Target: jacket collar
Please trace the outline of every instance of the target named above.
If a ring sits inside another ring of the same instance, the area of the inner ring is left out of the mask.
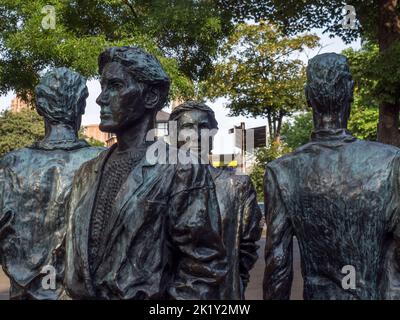
[[[356,138],[349,133],[346,129],[317,129],[319,130],[314,130],[311,135],[311,141],[316,142],[352,142],[356,140]]]

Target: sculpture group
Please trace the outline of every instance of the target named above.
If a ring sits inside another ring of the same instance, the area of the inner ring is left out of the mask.
[[[96,101],[100,107],[100,130],[116,134],[117,143],[108,149],[92,147],[77,137],[88,94],[85,78],[66,68],[53,69],[43,77],[36,89],[36,108],[45,121],[45,137],[31,146],[11,152],[0,159],[0,262],[11,283],[10,299],[244,299],[250,271],[257,259],[262,228],[257,196],[249,177],[213,167],[206,158],[212,145],[212,135],[208,136],[208,148],[204,148],[202,131],[217,131],[218,125],[213,110],[202,102],[188,101],[175,108],[169,119],[177,124],[178,145],[161,141],[149,141],[148,134],[154,127],[156,114],[168,103],[170,79],[156,58],[138,47],[111,47],[99,55],[101,93]],[[266,233],[264,291],[264,299],[289,299],[293,274],[293,237],[297,238],[300,247],[305,299],[397,299],[399,234],[399,148],[377,143],[357,140],[346,130],[353,96],[353,83],[346,58],[336,54],[321,54],[310,60],[307,70],[306,96],[314,116],[314,130],[309,143],[267,165],[264,183]],[[347,266],[355,273],[355,284],[349,287],[343,286],[343,271]],[[52,276],[55,283],[45,284],[44,277]]]

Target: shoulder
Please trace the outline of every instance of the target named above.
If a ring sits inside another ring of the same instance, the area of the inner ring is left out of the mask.
[[[102,147],[86,147],[81,149],[81,152],[85,154],[89,157],[93,158],[98,156],[99,155],[103,152],[107,152],[108,150],[108,148]]]
[[[0,159],[0,167],[4,168],[5,167],[13,167],[21,164],[28,161],[32,159],[32,153],[36,152],[35,151],[29,148],[23,148],[9,152],[2,157]]]
[[[302,153],[298,150],[294,150],[296,151],[284,155],[274,160],[269,162],[266,166],[267,171],[268,170],[277,171],[281,171],[287,169],[289,169],[293,167],[293,163],[297,161],[302,157]]]
[[[84,149],[80,151],[85,154],[86,161],[80,166],[76,173],[77,178],[78,177],[82,175],[86,175],[91,172],[97,173],[96,172],[98,167],[100,167],[107,155],[109,151],[109,149],[94,147],[89,147]]]
[[[374,154],[379,153],[379,156],[384,157],[395,157],[399,155],[400,149],[397,147],[390,145],[372,141],[361,140],[357,140],[356,142],[351,145],[352,149],[356,149],[361,150],[365,153],[370,154]]]

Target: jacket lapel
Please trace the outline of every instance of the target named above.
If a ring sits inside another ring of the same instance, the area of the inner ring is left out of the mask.
[[[90,225],[93,208],[98,189],[100,184],[101,176],[104,166],[108,158],[116,147],[114,144],[107,152],[103,152],[95,161],[91,168],[88,168],[90,171],[88,175],[89,178],[82,182],[81,197],[78,201],[78,205],[73,214],[75,215],[75,233],[74,231],[75,236],[73,240],[75,243],[74,247],[77,248],[77,256],[81,257],[82,269],[81,267],[85,281],[86,286],[89,292],[93,290],[92,286],[91,279],[88,255],[88,246]]]
[[[155,166],[156,163],[149,163],[147,159],[145,154],[129,175],[127,179],[122,186],[115,199],[114,205],[104,234],[105,236],[98,254],[103,254],[102,260],[104,260],[104,256],[111,248],[115,238],[119,233],[119,228],[124,218],[126,206],[129,202],[136,194],[137,191],[143,184],[146,173],[150,168]],[[135,219],[141,220],[145,208],[137,207],[138,211],[135,215]],[[100,268],[101,262],[99,266]]]

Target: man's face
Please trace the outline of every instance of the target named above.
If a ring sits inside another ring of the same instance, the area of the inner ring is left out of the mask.
[[[101,107],[100,115],[101,121],[100,126],[100,130],[107,132],[119,133],[143,117],[146,110],[143,98],[143,92],[144,86],[136,81],[128,72],[126,67],[116,62],[110,62],[104,68],[101,77],[101,85],[102,91],[96,101]]]
[[[212,129],[211,123],[207,112],[198,110],[194,110],[192,111],[188,111],[183,113],[177,122],[178,132],[178,137],[182,138],[187,140],[187,142],[183,141],[178,141],[178,146],[182,146],[183,144],[187,147],[200,153],[201,151],[201,135],[203,129],[203,134],[210,134]],[[209,144],[209,150],[207,150],[207,154],[212,148],[212,136],[208,136],[210,137]]]

